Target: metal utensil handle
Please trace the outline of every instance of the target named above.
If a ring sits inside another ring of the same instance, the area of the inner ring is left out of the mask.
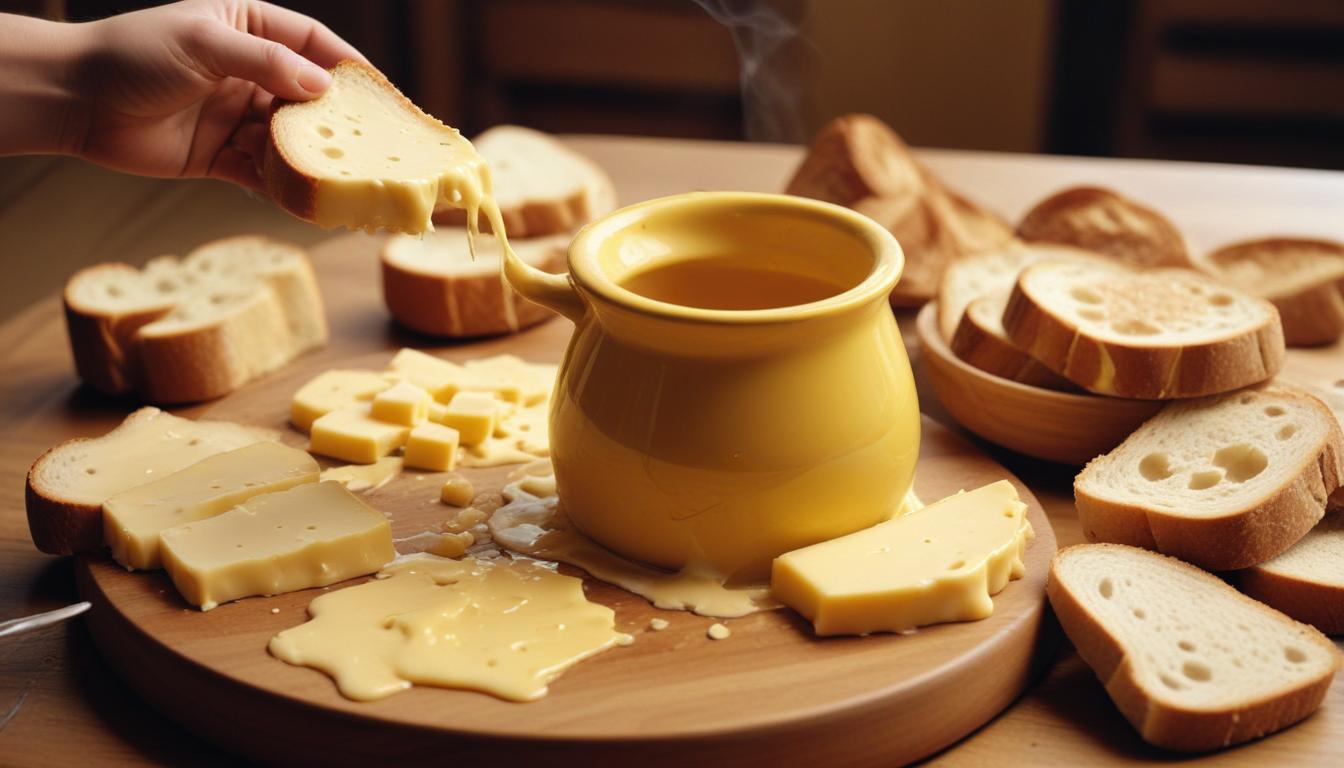
[[[90,602],[84,601],[65,607],[21,618],[0,622],[0,637],[31,631],[55,624],[77,616],[88,610],[91,606]]]

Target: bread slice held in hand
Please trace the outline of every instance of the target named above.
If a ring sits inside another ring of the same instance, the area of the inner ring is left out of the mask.
[[[1192,262],[1181,234],[1164,215],[1105,188],[1078,187],[1063,190],[1040,202],[1024,216],[1017,229],[1017,235],[1025,241],[1063,244],[1100,252],[1134,267],[1191,267]]]
[[[1281,369],[1286,355],[1277,311],[1268,302],[1217,284],[1198,272],[1175,269],[1134,271],[1091,264],[1053,262],[1029,266],[1019,275],[1005,310],[1003,325],[1015,344],[1050,369],[1087,390],[1100,394],[1139,399],[1162,399],[1194,397],[1232,390],[1267,380]]]
[[[328,331],[322,300],[312,268],[301,248],[259,236],[240,236],[205,244],[183,259],[160,257],[141,270],[122,264],[97,265],[77,272],[67,283],[64,294],[67,324],[77,371],[87,384],[110,395],[134,393],[146,400],[159,403],[187,403],[217,398],[261,375],[277,369],[300,354],[325,343]]]
[[[1130,547],[1100,544],[1073,546],[1060,551],[1053,560],[1047,584],[1047,595],[1061,626],[1116,705],[1144,740],[1166,749],[1205,752],[1262,737],[1297,723],[1318,709],[1340,664],[1340,652],[1321,633],[1241,594],[1217,578],[1176,559]]]
[[[1074,480],[1076,508],[1087,540],[1128,544],[1164,552],[1210,570],[1234,570],[1262,563],[1286,551],[1323,518],[1327,498],[1344,483],[1344,435],[1323,402],[1299,390],[1276,383],[1222,395],[1170,404],[1143,425],[1114,450],[1091,461]]]
[[[420,333],[458,338],[498,334],[510,331],[499,267],[501,250],[495,238],[489,235],[479,235],[474,261],[468,248],[467,235],[465,229],[441,229],[420,238],[405,235],[393,236],[383,247],[381,258],[384,299],[389,310],[399,323]],[[513,249],[523,261],[544,271],[556,273],[564,272],[570,235],[565,234],[513,241]],[[519,328],[531,326],[553,316],[552,312],[509,291],[507,300],[513,302]]]
[[[471,142],[489,166],[493,190],[507,234],[511,240],[565,234],[613,210],[616,205],[615,191],[609,176],[594,163],[545,133],[519,126],[500,125],[483,132]],[[434,224],[462,226],[466,221],[466,213],[459,207],[439,206],[434,213]],[[482,215],[479,222],[481,231],[491,231],[488,221]]]
[[[1032,386],[1061,390],[1074,388],[1071,382],[1059,376],[1033,359],[1014,344],[1002,327],[1003,310],[1008,298],[1008,290],[1000,290],[972,301],[965,309],[950,345],[957,357],[977,368],[993,375]]]
[[[1287,346],[1310,346],[1331,343],[1344,334],[1344,244],[1322,240],[1271,238],[1231,244],[1210,253],[1202,266],[1220,280],[1248,293],[1262,297],[1272,302],[1280,314]]]
[[[208,457],[264,441],[278,441],[279,435],[273,431],[218,421],[196,421],[180,418],[150,406],[132,412],[119,426],[101,437],[70,439],[48,450],[34,462],[27,476],[25,496],[30,533],[36,546],[44,552],[61,555],[102,550],[104,543],[101,505],[110,497],[153,480],[157,480]]]
[[[1239,572],[1237,576],[1238,585],[1247,594],[1298,620],[1312,625],[1328,635],[1344,635],[1344,509],[1337,509],[1330,512],[1308,533],[1285,552],[1270,560]]]

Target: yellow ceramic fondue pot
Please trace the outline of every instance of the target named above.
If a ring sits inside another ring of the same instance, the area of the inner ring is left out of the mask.
[[[559,495],[570,521],[586,534],[619,554],[667,569],[697,568],[737,581],[767,580],[772,559],[783,552],[870,526],[895,514],[912,481],[919,443],[919,414],[911,368],[886,298],[903,270],[903,255],[892,234],[865,217],[838,206],[792,196],[706,191],[656,199],[616,211],[582,229],[569,247],[569,275],[546,275],[513,258],[506,261],[506,276],[519,293],[572,319],[577,324],[560,370],[551,413],[551,449]],[[773,306],[800,297],[817,300]]]

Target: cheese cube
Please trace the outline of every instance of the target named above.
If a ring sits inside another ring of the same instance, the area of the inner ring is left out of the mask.
[[[780,555],[773,563],[771,586],[774,596],[813,622],[816,635],[853,635],[907,630],[930,624],[987,618],[993,611],[991,596],[1004,588],[1010,579],[1023,576],[1025,547],[1032,534],[1024,506],[1011,483],[1001,480],[967,493],[961,493],[867,529]]]
[[[310,451],[353,463],[371,464],[404,444],[410,432],[409,427],[376,420],[371,415],[371,405],[364,405],[334,411],[319,418],[312,423]]]
[[[332,411],[352,407],[371,399],[392,384],[376,372],[355,370],[330,370],[318,375],[298,390],[293,397],[291,405],[291,422],[301,430],[307,432],[316,419]]]
[[[261,442],[253,445],[214,455],[169,475],[110,497],[103,505],[103,532],[114,559],[130,570],[160,568],[159,535],[163,529],[217,515],[257,495],[283,490],[300,484],[317,482],[320,469],[316,461],[303,451],[277,443]]]
[[[457,393],[463,370],[459,365],[416,350],[407,348],[399,351],[388,365],[387,375],[395,379],[407,381],[427,391],[439,402],[448,402]]]
[[[428,417],[429,404],[432,398],[427,391],[409,382],[401,381],[382,391],[375,396],[372,403],[371,414],[375,419],[405,426],[413,426],[425,421]]]
[[[491,395],[473,392],[459,392],[450,401],[442,420],[443,425],[454,428],[459,432],[461,443],[466,446],[473,446],[482,443],[493,434],[503,403]]]
[[[411,430],[404,452],[404,463],[408,467],[437,471],[450,471],[455,466],[457,452],[459,445],[459,434],[457,430],[440,424],[424,423]]]
[[[374,572],[396,557],[388,518],[365,504],[334,481],[299,486],[283,492],[260,495],[213,518],[167,529],[160,535],[164,566],[178,591],[189,602],[207,611],[221,603],[253,595],[272,595],[327,585]]]
[[[442,420],[447,411],[447,405],[436,400],[432,400],[429,405],[427,412],[428,420],[435,423],[442,423]]]

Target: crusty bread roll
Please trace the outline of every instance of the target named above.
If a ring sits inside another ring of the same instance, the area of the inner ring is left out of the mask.
[[[1133,267],[1192,267],[1192,261],[1180,232],[1164,215],[1107,189],[1091,187],[1076,187],[1061,191],[1040,202],[1025,215],[1017,229],[1017,235],[1028,242],[1049,242],[1101,252]]]
[[[1242,290],[1269,300],[1278,309],[1284,330],[1285,342],[1290,346],[1310,346],[1332,343],[1344,333],[1344,244],[1331,241],[1294,238],[1269,238],[1229,244],[1210,253],[1201,266],[1219,279]]]

